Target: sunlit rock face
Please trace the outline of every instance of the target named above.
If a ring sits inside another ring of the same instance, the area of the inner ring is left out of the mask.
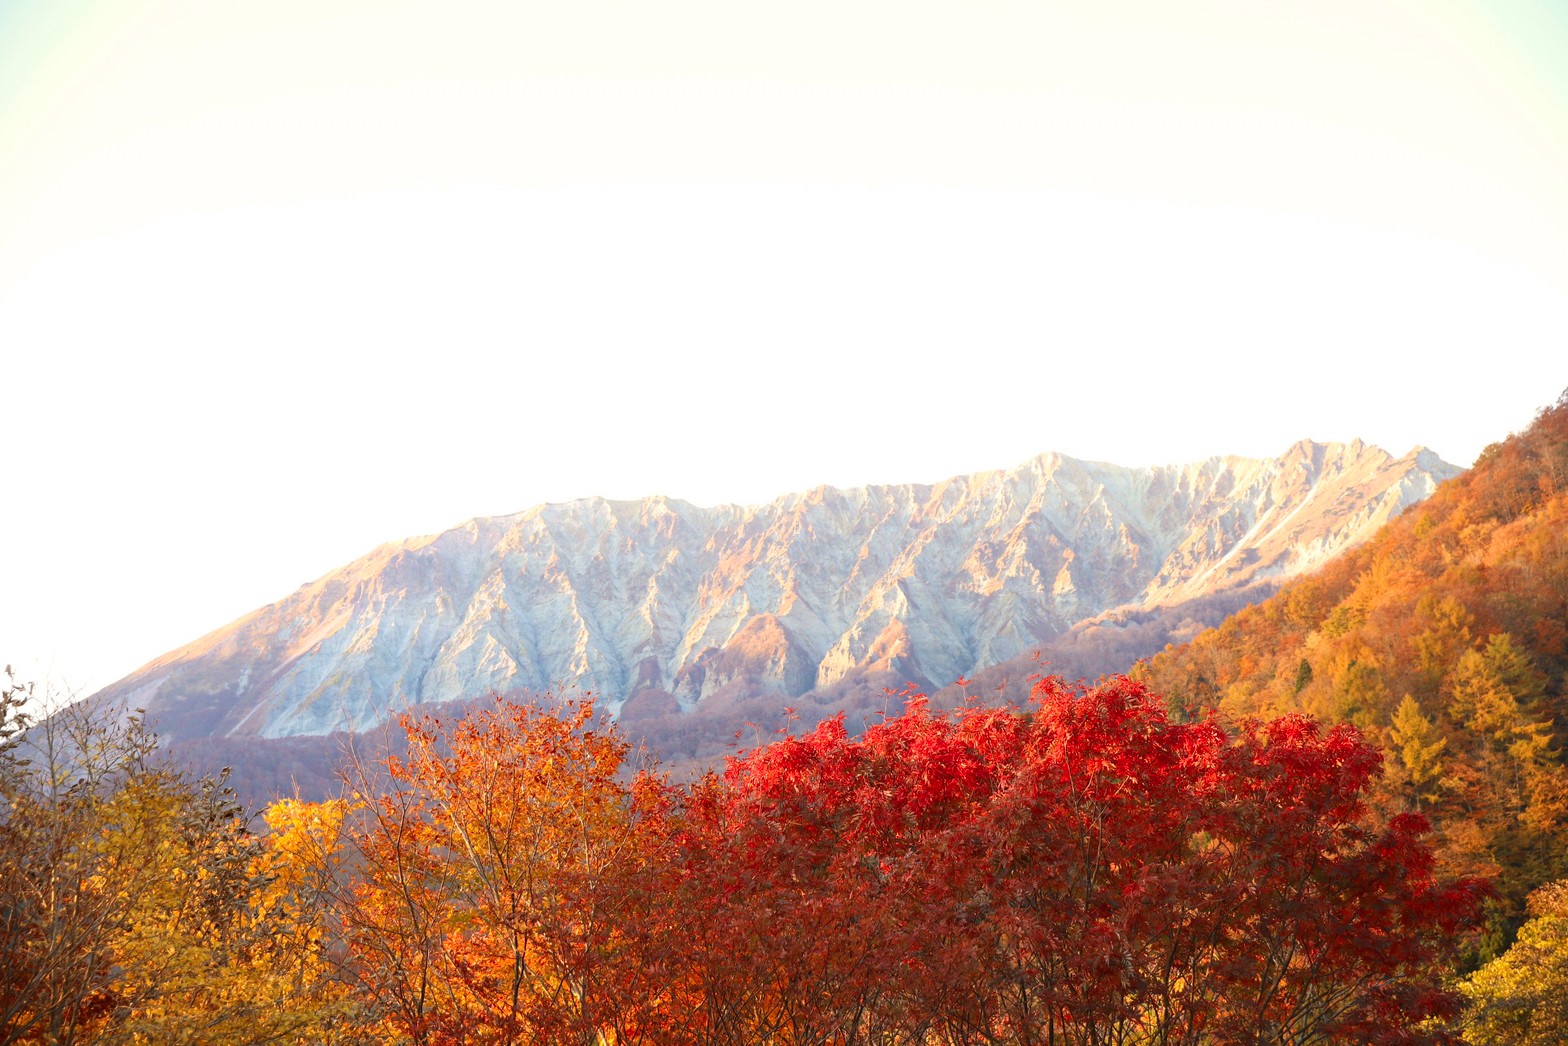
[[[1215,458],[1189,465],[1134,469],[1046,454],[1011,469],[956,477],[937,484],[814,489],[762,505],[704,508],[658,496],[638,501],[584,500],[471,521],[439,535],[390,544],[207,636],[156,660],[98,695],[144,706],[165,737],[286,736],[364,728],[411,704],[575,684],[596,692],[605,706],[699,713],[759,692],[801,696],[877,668],[935,686],[1026,652],[1088,618],[1114,607],[1163,605],[1301,572],[1370,536],[1381,524],[1459,470],[1420,448],[1399,459],[1367,445],[1303,442],[1276,459]]]

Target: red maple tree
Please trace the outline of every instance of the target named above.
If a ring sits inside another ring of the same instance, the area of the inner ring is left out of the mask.
[[[905,713],[852,738],[838,719],[746,755],[693,788],[679,816],[683,865],[670,887],[689,996],[690,1041],[1011,1043],[1445,1041],[1447,1033],[1427,1020],[1454,1016],[1457,999],[1441,987],[1444,958],[1486,891],[1478,882],[1436,883],[1419,816],[1373,826],[1361,799],[1382,758],[1356,731],[1291,715],[1268,723],[1170,722],[1162,701],[1126,678],[1083,689],[1045,678],[1028,709],[929,713],[917,696]]]

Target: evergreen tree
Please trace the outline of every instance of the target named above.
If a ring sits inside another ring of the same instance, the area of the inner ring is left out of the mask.
[[[1440,758],[1447,746],[1447,739],[1439,736],[1436,725],[1422,713],[1419,705],[1411,695],[1406,694],[1394,715],[1390,734],[1394,749],[1405,772],[1411,794],[1412,805],[1418,809],[1424,803],[1437,799],[1443,769]]]

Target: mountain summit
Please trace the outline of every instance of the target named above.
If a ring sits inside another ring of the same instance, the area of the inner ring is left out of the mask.
[[[1384,522],[1460,471],[1420,447],[1397,459],[1374,446],[1303,441],[1273,460],[1218,457],[1191,465],[1127,468],[1046,453],[1010,470],[975,473],[938,483],[814,489],[757,506],[700,507],[663,497],[624,502],[592,498],[472,521],[440,534],[390,544],[150,664],[95,696],[145,708],[165,738],[284,737],[369,727],[404,706],[574,683],[597,692],[606,708],[631,719],[727,711],[754,701],[828,696],[859,681],[894,679],[939,686],[983,666],[1019,656],[1108,609],[1165,606],[1297,574],[1368,538]]]

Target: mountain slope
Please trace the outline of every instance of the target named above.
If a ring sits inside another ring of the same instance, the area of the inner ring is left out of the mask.
[[[1458,470],[1420,448],[1399,459],[1367,445],[1301,442],[1276,459],[1217,458],[1191,465],[1133,469],[1045,454],[1011,470],[957,477],[939,484],[812,490],[760,506],[703,508],[663,497],[627,503],[590,499],[469,522],[443,534],[393,543],[147,666],[96,696],[144,707],[166,737],[284,737],[366,727],[406,704],[450,701],[491,690],[537,690],[571,682],[595,691],[624,716],[656,716],[734,708],[736,702],[832,692],[878,673],[931,685],[1022,653],[1113,607],[1157,607],[1297,574],[1358,543]]]
[[[1140,669],[1153,687],[1184,707],[1214,703],[1239,716],[1302,710],[1324,718],[1353,721],[1385,744],[1390,753],[1385,804],[1389,810],[1418,808],[1438,822],[1442,857],[1451,870],[1499,876],[1503,898],[1490,947],[1501,947],[1531,888],[1568,874],[1568,776],[1559,753],[1568,741],[1568,396],[1567,392],[1527,430],[1487,449],[1471,470],[1444,485],[1420,507],[1395,520],[1364,545],[1184,645],[1156,656]]]

